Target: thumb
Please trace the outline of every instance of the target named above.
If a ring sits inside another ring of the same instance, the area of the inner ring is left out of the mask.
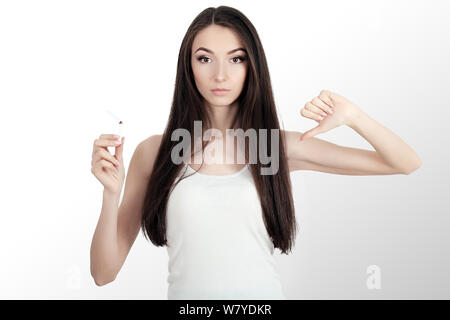
[[[320,126],[317,126],[303,133],[301,137],[300,136],[300,141],[304,141],[304,140],[314,136],[320,133]]]
[[[125,137],[122,137],[121,139],[121,143],[120,145],[116,147],[115,154],[116,158],[121,162],[123,161],[123,148]]]

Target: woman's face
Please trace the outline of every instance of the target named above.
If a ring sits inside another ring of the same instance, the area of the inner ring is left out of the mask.
[[[232,104],[240,94],[244,85],[247,71],[247,55],[240,39],[234,31],[228,28],[216,25],[210,25],[198,33],[193,41],[192,50],[191,63],[196,85],[200,93],[211,106],[228,106]],[[212,90],[216,88],[222,88],[231,90],[222,95],[215,94]],[[244,50],[233,51],[239,48]]]

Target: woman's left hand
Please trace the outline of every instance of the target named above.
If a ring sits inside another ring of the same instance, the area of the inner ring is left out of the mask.
[[[300,141],[324,132],[328,131],[341,125],[350,125],[353,118],[357,113],[362,111],[357,106],[347,99],[340,95],[327,90],[322,90],[319,95],[306,104],[301,110],[300,114],[305,117],[316,121],[320,124],[302,134]]]

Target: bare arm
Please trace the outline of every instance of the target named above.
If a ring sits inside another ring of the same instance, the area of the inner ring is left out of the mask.
[[[289,131],[285,131],[286,135],[287,154],[290,171],[301,170],[310,170],[336,174],[349,175],[377,175],[400,174],[408,174],[420,166],[413,163],[410,167],[393,166],[381,157],[380,153],[376,151],[342,146],[314,137],[299,141],[302,132]],[[413,158],[414,162],[417,159]]]
[[[103,204],[98,223],[92,240],[90,256],[91,256],[91,272],[96,284],[100,286],[113,281],[122,267],[129,252],[139,232],[141,212],[148,180],[152,170],[155,157],[159,148],[160,136],[154,135],[145,140],[138,145],[132,157],[126,179],[123,199],[119,209],[118,206],[120,195],[103,192]]]
[[[107,191],[103,191],[103,198],[102,209],[100,215],[92,241],[90,253],[90,263],[91,273],[97,285],[103,285],[113,280],[115,271],[115,266],[117,263],[117,232],[115,231],[117,228],[117,217],[119,197],[120,195],[108,193]]]
[[[304,133],[288,131],[286,133],[287,156],[290,170],[313,170],[339,174],[356,175],[409,174],[420,167],[422,163],[419,157],[412,148],[393,132],[370,117],[354,103],[342,96],[328,90],[322,90],[318,96],[307,102],[301,110],[301,116],[317,121],[318,125]],[[315,137],[315,135],[328,131],[341,125],[347,125],[370,143],[375,150],[369,150],[340,146]]]

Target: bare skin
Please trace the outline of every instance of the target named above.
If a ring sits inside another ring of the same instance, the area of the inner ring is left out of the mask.
[[[302,116],[318,122],[318,126],[306,132],[286,131],[286,153],[290,171],[301,170],[312,170],[336,174],[357,175],[409,174],[421,166],[421,160],[412,148],[394,133],[371,118],[360,108],[347,99],[338,94],[323,89],[319,95],[305,105],[301,112]],[[243,87],[247,69],[246,60],[237,63],[236,53],[241,53],[246,57],[241,50],[229,55],[230,50],[243,46],[239,38],[231,29],[213,25],[205,29],[197,35],[193,43],[193,53],[191,61],[196,84],[206,101],[205,105],[213,120],[213,127],[223,131],[224,145],[226,140],[225,130],[231,127],[232,120],[236,112],[236,105],[232,103],[239,95]],[[326,141],[314,136],[340,126],[347,125],[358,133],[374,147],[375,151],[341,146]],[[203,164],[199,171],[208,174],[221,175],[237,171],[243,166],[238,164],[224,164],[219,161],[215,164]],[[232,89],[229,94],[219,97],[213,95],[210,90],[217,87]],[[196,51],[202,47],[214,52]],[[280,135],[285,131],[280,130]]]
[[[409,174],[421,166],[421,160],[411,147],[391,131],[371,118],[358,107],[343,97],[327,90],[322,90],[319,96],[306,103],[300,115],[318,122],[318,126],[305,132],[279,130],[281,135],[285,134],[286,149],[289,171],[310,170],[336,174],[353,175],[370,175]],[[126,180],[122,202],[118,208],[120,191],[124,182],[124,168],[122,156],[123,146],[116,146],[116,155],[110,155],[105,146],[114,145],[110,136],[103,135],[94,143],[92,172],[105,187],[103,207],[91,247],[91,272],[97,285],[103,285],[114,280],[125,260],[139,232],[140,224],[140,216],[146,185],[151,174],[156,156],[161,143],[162,135],[154,135],[141,142],[136,149],[131,160]],[[230,128],[238,107],[234,102],[242,90],[247,70],[246,60],[239,59],[246,54],[241,51],[230,53],[231,50],[242,47],[240,40],[234,32],[226,28],[218,26],[210,26],[200,32],[194,40],[191,60],[196,84],[205,101],[205,107],[212,120],[212,127],[221,131],[225,147],[227,139],[226,130]],[[340,146],[313,136],[345,124],[353,129],[371,144],[375,150],[369,150]],[[244,165],[237,163],[229,164],[224,162],[228,150],[224,149],[223,158],[212,164],[208,163],[196,164],[192,161],[191,167],[200,173],[212,175],[227,175],[239,171]],[[231,90],[225,95],[221,96],[214,95],[211,89],[220,87]],[[197,51],[201,46],[211,52]],[[238,148],[235,143],[235,155]]]
[[[234,102],[242,91],[247,73],[247,67],[246,52],[241,50],[230,53],[229,52],[235,49],[245,47],[236,33],[228,28],[215,25],[211,25],[197,34],[193,42],[191,62],[196,85],[205,100],[205,107],[212,120],[212,127],[221,131],[223,140],[222,143],[225,148],[227,141],[226,129],[231,129],[232,122],[237,111],[238,105]],[[198,164],[192,163],[191,166],[200,173],[214,175],[226,175],[240,170],[244,165],[237,163],[225,163],[226,152],[231,152],[224,149],[223,158],[219,158],[213,163],[208,163]],[[225,96],[215,96],[211,90],[215,88],[225,88],[230,90]],[[237,144],[234,143],[235,153],[237,152]],[[200,48],[206,49],[212,52],[206,51]]]

